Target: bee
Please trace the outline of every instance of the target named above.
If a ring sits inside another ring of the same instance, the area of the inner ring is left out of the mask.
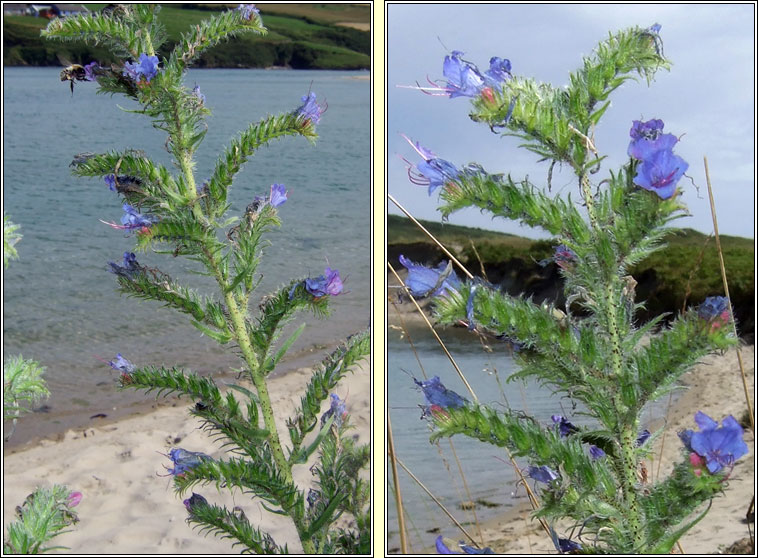
[[[61,71],[60,76],[61,81],[69,81],[72,95],[73,95],[75,81],[86,81],[86,75],[84,67],[78,64],[69,64]]]

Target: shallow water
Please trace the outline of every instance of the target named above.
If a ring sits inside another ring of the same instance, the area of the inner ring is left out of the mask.
[[[52,395],[41,412],[25,416],[11,442],[18,445],[40,431],[57,431],[79,424],[98,413],[109,413],[153,396],[115,390],[115,372],[97,358],[111,359],[119,352],[135,363],[189,367],[197,372],[217,374],[241,363],[234,353],[203,336],[185,319],[153,302],[138,301],[118,294],[114,275],[107,272],[107,261],[120,262],[124,252],[133,248],[135,239],[101,224],[99,220],[120,222],[121,199],[100,180],[73,177],[68,166],[75,153],[129,148],[142,149],[171,170],[175,169],[164,147],[166,137],[144,117],[118,110],[135,108],[126,98],[95,94],[94,84],[77,84],[73,96],[59,78],[59,68],[4,68],[4,172],[3,209],[24,236],[17,246],[19,257],[3,274],[3,353],[38,360],[46,369],[45,377]],[[268,115],[295,110],[309,88],[329,105],[317,128],[320,138],[314,147],[301,137],[275,141],[255,154],[238,175],[230,195],[231,215],[239,215],[255,195],[267,194],[272,183],[285,183],[290,196],[279,212],[284,225],[268,237],[271,242],[259,271],[265,275],[257,292],[262,297],[289,279],[322,274],[326,264],[341,271],[347,293],[334,299],[331,320],[298,315],[290,329],[305,321],[311,324],[293,349],[297,365],[318,363],[324,347],[367,326],[370,320],[370,84],[367,72],[231,70],[191,70],[186,83],[200,87],[213,114],[207,119],[208,133],[196,156],[198,182],[209,175],[222,148],[249,124]],[[194,274],[198,269],[185,260],[150,253],[138,256],[141,264],[160,268],[206,295],[212,293],[210,279]]]

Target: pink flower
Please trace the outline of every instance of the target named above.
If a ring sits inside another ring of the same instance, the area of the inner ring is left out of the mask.
[[[67,499],[67,507],[74,507],[78,505],[83,497],[83,493],[76,491],[72,491],[69,495]]]

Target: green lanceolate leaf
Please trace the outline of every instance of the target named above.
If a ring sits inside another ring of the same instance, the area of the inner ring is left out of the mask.
[[[329,433],[334,421],[335,417],[331,416],[328,420],[324,422],[323,426],[314,440],[307,448],[303,448],[299,453],[290,455],[289,462],[293,464],[300,464],[305,463],[312,454],[320,445],[325,436]]]

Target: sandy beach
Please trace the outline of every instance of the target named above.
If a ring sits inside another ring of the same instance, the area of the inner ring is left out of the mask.
[[[84,494],[76,509],[81,521],[70,531],[54,539],[50,543],[69,547],[62,553],[116,554],[238,554],[231,541],[200,535],[186,523],[187,513],[180,498],[173,491],[171,478],[158,476],[167,474],[163,465],[171,465],[171,461],[157,452],[167,453],[175,447],[204,452],[214,457],[223,457],[223,449],[199,429],[199,421],[188,414],[189,401],[185,398],[170,406],[162,407],[152,412],[110,424],[70,430],[59,440],[41,440],[36,446],[5,452],[3,462],[3,500],[4,528],[15,516],[14,509],[39,485],[63,484]],[[225,504],[229,509],[240,505],[253,525],[268,530],[279,544],[288,543],[291,553],[302,552],[290,519],[264,511],[258,502],[238,492],[218,494],[213,486],[195,488],[212,503]],[[335,393],[345,400],[359,443],[370,443],[371,378],[369,362],[365,360],[341,382]],[[310,378],[310,368],[301,368],[272,379],[269,385],[274,408],[279,410],[279,434],[285,442],[289,440],[284,421],[299,404],[302,391]],[[299,487],[310,487],[313,479],[308,464],[295,467],[295,480]],[[326,400],[323,411],[329,408]]]

